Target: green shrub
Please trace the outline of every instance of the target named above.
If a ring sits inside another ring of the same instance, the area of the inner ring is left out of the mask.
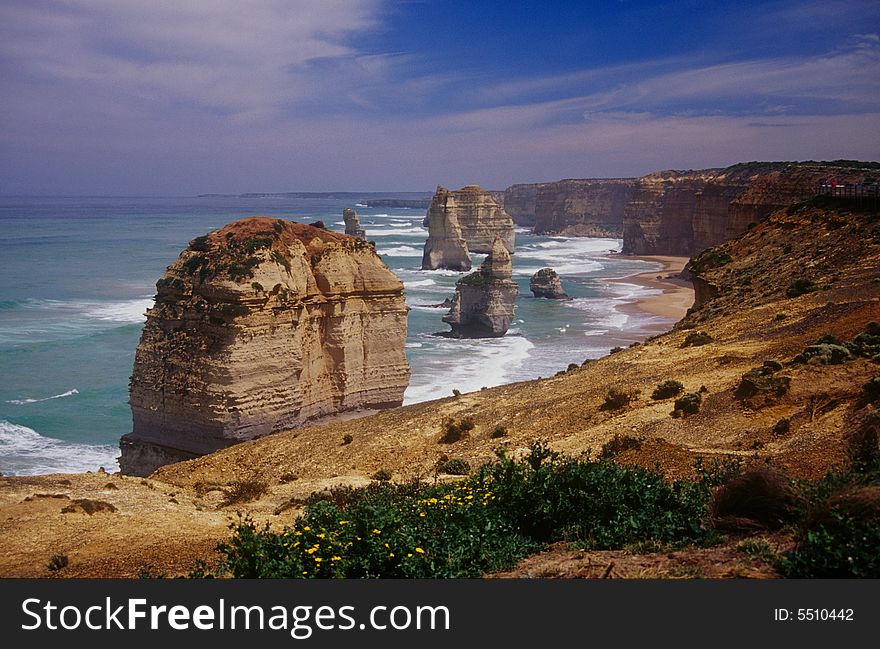
[[[600,453],[600,458],[607,459],[613,458],[620,453],[630,450],[637,450],[641,448],[642,444],[642,440],[626,435],[619,435],[615,434],[613,438],[604,444]]]
[[[790,386],[791,378],[787,376],[778,376],[776,367],[782,367],[777,361],[766,361],[763,366],[751,369],[742,376],[735,393],[738,398],[745,399],[761,393],[781,396],[787,393]]]
[[[819,289],[814,282],[805,278],[796,278],[789,286],[786,292],[787,297],[791,298],[795,298],[805,294],[817,291]]]
[[[702,346],[710,343],[714,341],[714,337],[703,331],[693,331],[688,333],[681,346],[682,348],[690,346]]]
[[[220,505],[222,507],[228,506],[233,504],[249,502],[257,499],[263,495],[268,491],[268,484],[263,480],[256,478],[237,480],[230,485],[223,489],[225,496]]]
[[[676,380],[667,380],[659,384],[658,384],[652,393],[651,398],[655,400],[660,400],[675,397],[683,393],[685,388],[682,383]]]
[[[475,425],[473,419],[469,417],[465,417],[457,423],[451,418],[445,420],[443,426],[443,432],[439,440],[440,443],[449,444],[457,442],[466,437],[474,429]]]
[[[624,351],[624,348],[620,346],[615,346],[609,350],[609,354],[615,354]]]
[[[880,578],[880,486],[852,487],[829,498],[815,507],[802,526],[796,546],[793,550],[784,554],[779,565],[784,576],[791,578]]]
[[[693,393],[688,393],[675,400],[672,416],[678,418],[698,413],[701,405],[702,395],[698,392]]]
[[[66,567],[69,563],[69,559],[67,555],[63,554],[55,554],[50,557],[47,566],[47,570],[54,572],[58,571]]]
[[[386,468],[380,468],[370,477],[374,480],[382,482],[386,482],[391,480],[392,476],[392,472]]]
[[[640,396],[640,390],[629,390],[615,387],[611,389],[606,393],[602,409],[612,411],[622,409]]]
[[[493,430],[491,434],[491,438],[495,439],[505,437],[508,435],[508,430],[505,426],[498,425]]]
[[[794,362],[799,363],[806,363],[815,358],[820,363],[824,365],[834,365],[841,364],[853,358],[852,354],[848,348],[837,344],[821,343],[806,347],[802,353],[795,357]]]
[[[617,548],[647,542],[676,546],[714,541],[714,533],[701,526],[710,493],[704,484],[685,481],[668,484],[656,473],[587,458],[563,458],[540,445],[534,445],[528,458],[518,462],[504,457],[458,482],[431,485],[375,483],[363,489],[337,489],[311,498],[295,524],[280,531],[260,528],[248,518],[239,521],[230,540],[218,546],[222,558],[218,574],[239,577],[292,577],[401,578],[477,577],[489,571],[510,567],[520,558],[539,549],[544,543],[566,539],[585,548]]]
[[[754,560],[758,560],[770,564],[774,563],[777,557],[776,553],[766,539],[757,539],[747,539],[736,546],[736,550],[745,554]]]
[[[342,441],[342,445],[347,445],[352,443],[353,441],[353,436],[350,434],[345,434],[343,437]]]
[[[471,466],[465,459],[453,458],[438,463],[437,468],[438,473],[444,473],[450,475],[468,475],[471,471]]]

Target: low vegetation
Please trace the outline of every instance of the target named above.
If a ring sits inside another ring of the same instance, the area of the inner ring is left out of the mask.
[[[684,392],[685,389],[682,383],[676,380],[667,380],[659,384],[658,384],[652,393],[651,398],[655,400],[661,400],[676,397]]]
[[[699,391],[686,394],[675,400],[672,416],[676,418],[680,418],[698,413],[702,402],[702,395]]]
[[[443,426],[443,432],[438,442],[445,444],[451,444],[459,441],[468,436],[470,432],[475,428],[475,423],[471,418],[466,417],[457,422],[450,418],[444,421]]]
[[[639,397],[641,391],[614,387],[607,392],[604,399],[604,403],[601,409],[612,411],[620,410],[624,408]]]

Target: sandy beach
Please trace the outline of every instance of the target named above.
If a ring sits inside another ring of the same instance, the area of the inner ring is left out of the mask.
[[[636,256],[631,258],[664,264],[662,269],[643,273],[611,281],[622,283],[633,284],[660,291],[660,293],[644,297],[618,307],[622,312],[645,312],[677,321],[683,317],[694,302],[694,292],[691,282],[680,279],[678,275],[689,261],[689,257],[665,256]]]

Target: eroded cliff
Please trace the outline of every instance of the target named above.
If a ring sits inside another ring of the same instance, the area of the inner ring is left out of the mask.
[[[157,283],[156,305],[147,312],[147,320],[135,358],[130,394],[134,428],[121,440],[121,467],[126,474],[146,475],[162,464],[196,456],[239,442],[297,426],[323,416],[354,409],[400,406],[410,374],[404,350],[408,316],[400,280],[384,265],[371,246],[355,238],[306,225],[265,217],[250,217],[193,240]]]
[[[478,185],[469,185],[457,190],[451,190],[438,186],[428,212],[427,220],[429,229],[431,220],[454,217],[458,222],[462,237],[467,243],[468,251],[479,253],[489,253],[496,238],[500,238],[509,252],[513,253],[515,245],[515,234],[513,219],[496,201],[491,192],[485,190]]]

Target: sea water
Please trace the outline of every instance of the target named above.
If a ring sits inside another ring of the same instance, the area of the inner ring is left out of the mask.
[[[156,281],[191,239],[242,217],[259,214],[308,222],[321,219],[332,230],[343,231],[342,208],[356,206],[353,198],[225,197],[192,198],[0,198],[0,474],[27,475],[117,468],[118,438],[132,429],[127,387],[146,309],[152,305]],[[652,291],[635,285],[608,281],[660,267],[650,262],[608,255],[622,247],[619,239],[546,237],[518,227],[513,278],[520,286],[515,321],[507,335],[499,339],[459,340],[434,335],[450,328],[440,320],[447,310],[433,306],[452,296],[460,272],[419,270],[427,231],[423,226],[424,210],[357,207],[362,225],[384,261],[404,282],[406,302],[411,307],[406,350],[413,374],[404,401],[408,404],[451,395],[452,388],[464,392],[553,374],[573,363],[606,355],[610,348],[642,339],[650,329],[670,322],[654,316],[624,313],[616,307]],[[529,277],[548,265],[558,271],[571,301],[557,301],[531,298]],[[472,255],[475,269],[484,256]]]

